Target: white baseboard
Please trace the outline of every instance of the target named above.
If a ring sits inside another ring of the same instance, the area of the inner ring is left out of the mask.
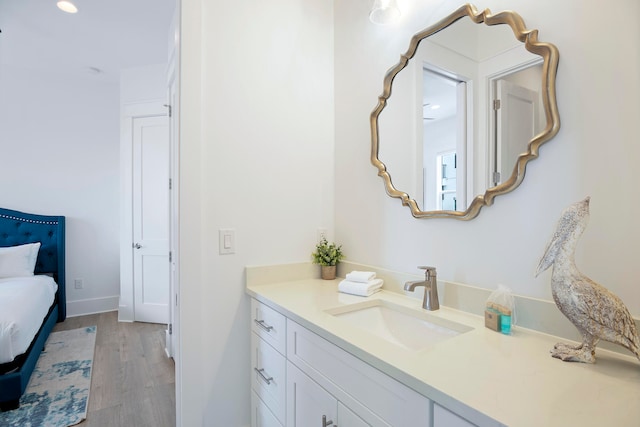
[[[66,305],[67,307],[67,317],[75,317],[85,315],[114,311],[118,310],[119,296],[113,296],[109,297],[106,297],[72,301],[67,301]]]

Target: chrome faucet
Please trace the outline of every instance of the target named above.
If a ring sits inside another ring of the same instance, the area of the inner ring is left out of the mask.
[[[425,287],[424,297],[422,307],[427,310],[432,311],[439,309],[439,302],[437,290],[437,276],[435,267],[421,266],[417,268],[425,270],[425,281],[412,281],[406,282],[404,287],[405,291],[414,291],[416,287],[423,286]]]

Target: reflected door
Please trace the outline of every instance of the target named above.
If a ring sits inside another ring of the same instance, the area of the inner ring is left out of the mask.
[[[496,82],[497,101],[495,105],[496,115],[496,157],[495,161],[496,169],[493,178],[493,184],[497,185],[511,176],[516,160],[520,154],[527,152],[528,144],[536,132],[538,104],[538,93],[520,85],[501,79]]]

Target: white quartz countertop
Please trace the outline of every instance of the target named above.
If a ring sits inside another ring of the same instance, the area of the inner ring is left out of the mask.
[[[514,326],[510,336],[484,328],[484,318],[444,307],[430,314],[469,326],[474,329],[420,351],[406,350],[325,312],[330,309],[373,299],[380,299],[421,311],[421,300],[384,290],[366,298],[339,293],[337,289],[340,279],[332,280],[309,279],[247,286],[247,293],[305,327],[452,411],[481,426],[542,427],[597,426],[640,427],[640,362],[633,357],[601,349],[596,350],[597,363],[593,365],[563,362],[550,356],[549,349],[563,339]]]

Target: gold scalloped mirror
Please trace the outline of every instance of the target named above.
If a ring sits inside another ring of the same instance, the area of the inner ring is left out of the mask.
[[[491,205],[496,196],[513,191],[523,181],[527,162],[538,157],[539,147],[557,134],[560,126],[555,94],[555,79],[559,56],[555,45],[538,41],[538,30],[527,30],[521,17],[516,12],[506,11],[494,15],[487,9],[480,13],[472,4],[466,4],[434,25],[414,35],[411,39],[407,52],[401,55],[400,62],[390,69],[384,78],[383,91],[370,118],[372,144],[371,161],[383,179],[387,194],[401,200],[416,218],[451,218],[468,220],[477,216],[482,206]]]

